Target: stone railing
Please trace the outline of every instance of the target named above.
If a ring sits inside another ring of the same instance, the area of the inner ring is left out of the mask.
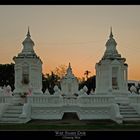
[[[77,104],[77,100],[74,98],[64,98],[61,96],[47,95],[42,95],[44,96],[40,95],[38,96],[28,96],[27,98],[27,102],[33,104],[37,104],[52,105],[57,105],[55,106],[60,105],[76,105]]]
[[[129,102],[132,103],[140,103],[140,95],[130,95],[129,98]]]
[[[28,103],[35,104],[40,104],[48,106],[57,106],[61,105],[68,106],[76,106],[74,105],[87,106],[85,105],[90,106],[100,104],[102,105],[107,104],[113,103],[114,101],[114,97],[110,95],[92,95],[80,96],[77,98],[66,98],[61,96],[47,95],[46,96],[42,95],[39,95],[35,96],[28,96],[27,101]]]
[[[108,95],[88,95],[86,96],[82,96],[78,98],[78,100],[79,104],[84,106],[88,105],[92,105],[90,106],[94,105],[101,104],[101,105],[113,103],[114,101],[114,96]]]
[[[13,96],[8,96],[2,95],[4,96],[0,96],[0,103],[10,103],[12,100]]]
[[[38,95],[34,96],[28,96],[27,98],[27,102],[33,104],[37,104],[52,105],[56,105],[56,106],[61,104],[62,103],[61,99],[62,100],[60,97],[60,96],[46,95]]]
[[[66,105],[71,106],[69,105],[74,106],[78,104],[78,100],[75,98],[63,98],[62,101],[64,103],[61,103],[65,106],[68,106]]]

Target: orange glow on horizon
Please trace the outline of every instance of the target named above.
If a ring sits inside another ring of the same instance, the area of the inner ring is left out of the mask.
[[[135,80],[140,81],[140,74],[137,69],[137,71],[132,70],[134,69],[129,68],[129,65],[128,67],[128,80]],[[86,72],[82,69],[77,69],[77,70],[73,67],[72,66],[72,70],[74,74],[77,78],[83,78],[84,77],[85,78],[84,72]],[[48,65],[48,67],[44,65],[43,66],[43,74],[49,73],[50,75],[51,71],[52,71],[56,68],[51,69],[50,70]],[[89,74],[89,77],[95,75],[96,75],[96,71],[94,67],[93,66],[93,70],[86,69],[88,70],[92,73]]]
[[[89,5],[66,5],[68,6],[63,5],[53,6],[54,5],[30,6],[24,6],[20,5],[16,6],[12,5],[11,6],[1,5],[0,8],[0,16],[1,22],[0,31],[0,64],[13,63],[13,56],[17,56],[17,54],[21,52],[22,48],[22,41],[26,38],[27,30],[28,26],[30,26],[31,37],[35,44],[34,49],[36,53],[41,59],[43,63],[42,68],[43,73],[49,73],[54,70],[57,66],[66,65],[66,67],[70,61],[73,71],[74,75],[77,77],[85,77],[84,72],[87,70],[91,72],[89,76],[96,75],[95,65],[102,57],[106,48],[105,44],[108,39],[110,31],[110,26],[112,26],[113,36],[117,43],[117,49],[119,53],[122,57],[126,58],[126,62],[128,65],[128,80],[140,80],[140,62],[139,64],[140,56],[140,25],[139,27],[140,19],[140,6],[131,6],[103,5],[99,6],[93,5],[87,6]]]

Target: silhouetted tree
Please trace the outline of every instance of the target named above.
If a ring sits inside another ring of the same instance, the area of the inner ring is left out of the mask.
[[[81,82],[79,85],[79,89],[83,88],[84,85],[86,85],[88,89],[88,95],[90,93],[91,89],[95,90],[96,84],[96,76],[94,75],[90,77],[85,81]]]
[[[91,73],[90,71],[86,70],[84,74],[86,77],[87,80],[90,72]]]
[[[52,72],[60,78],[62,78],[66,73],[67,66],[65,65],[61,65],[57,67],[56,67],[54,71]]]
[[[14,80],[15,82],[14,75],[15,75],[14,72],[14,64],[12,63],[10,64],[0,64],[0,86],[2,86],[7,85],[5,86],[10,85],[13,91],[14,88]]]
[[[53,91],[54,93],[53,89],[55,85],[59,85],[57,86],[60,87],[60,80],[58,79],[60,79],[58,75],[57,75],[52,72],[50,73],[52,74],[44,74],[46,75],[42,74],[43,77],[42,78],[43,87],[42,90],[44,93],[47,87],[49,91],[52,95]]]
[[[65,65],[61,65],[57,67],[52,71],[51,70],[51,74],[48,74],[48,73],[44,75],[43,73],[42,76],[42,83],[43,85],[42,90],[44,93],[47,87],[48,89],[51,94],[55,91],[53,89],[56,84],[59,88],[61,88],[60,85],[60,79],[66,74],[66,70],[67,66]]]

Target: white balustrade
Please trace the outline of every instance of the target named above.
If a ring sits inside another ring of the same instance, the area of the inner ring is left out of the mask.
[[[97,95],[86,95],[88,96],[83,96],[79,97],[79,101],[78,101],[80,105],[90,105],[95,104],[93,105],[98,104],[104,104],[113,103],[114,101],[114,97],[113,96],[109,96],[105,95],[106,96],[101,95],[103,96]]]
[[[56,105],[61,103],[61,98],[59,96],[55,96],[51,95],[50,96],[46,95],[47,96],[42,95],[44,96],[40,95],[42,96],[38,95],[36,96],[28,96],[27,98],[27,102],[31,103],[32,104],[47,104],[45,105],[49,104],[53,104]]]
[[[0,103],[10,103],[13,97],[14,96],[8,96],[2,95],[4,96],[0,96]]]
[[[63,105],[66,105],[64,106],[68,105],[69,107],[69,105],[74,106],[72,105],[77,105],[77,99],[73,98],[63,98]]]
[[[140,103],[140,95],[130,95],[129,98],[130,103]]]
[[[114,102],[114,98],[113,96],[109,96],[105,95],[106,96],[94,95],[89,95],[83,96],[76,98],[65,98],[58,96],[49,95],[43,96],[45,95],[41,96],[43,95],[39,95],[35,96],[29,96],[27,97],[27,101],[32,104],[37,104],[52,105],[62,105],[66,106],[69,105],[67,106],[83,105],[90,105],[90,106],[98,104],[107,104],[112,103]]]

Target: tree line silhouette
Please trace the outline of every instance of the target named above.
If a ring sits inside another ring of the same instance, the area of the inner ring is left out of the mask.
[[[48,74],[49,73],[43,74],[42,72],[42,90],[44,93],[47,87],[49,91],[51,93],[55,92],[53,91],[53,87],[56,85],[60,88],[61,88],[60,86],[60,82],[61,78],[65,75],[66,70],[66,66],[62,65],[59,66],[55,68],[56,69],[50,72],[52,73]],[[15,74],[14,69],[14,65],[16,65],[12,63],[10,64],[0,64],[0,85],[2,88],[5,84],[5,86],[10,85],[12,89],[12,91],[14,90]],[[89,76],[90,71],[86,70],[84,74],[86,76],[86,80],[85,81],[83,77],[83,80],[79,82],[79,89],[80,89],[85,85],[86,85],[88,89],[88,94],[92,89],[94,92],[95,88],[96,76],[94,75],[90,77]]]

